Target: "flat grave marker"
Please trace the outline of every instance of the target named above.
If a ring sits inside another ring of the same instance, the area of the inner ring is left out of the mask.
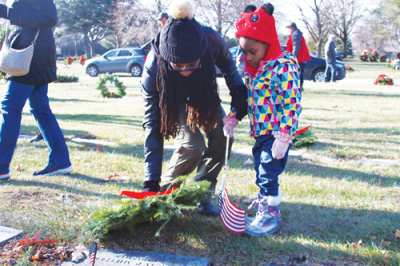
[[[212,260],[208,258],[204,258],[188,256],[184,256],[160,253],[150,252],[145,252],[130,250],[132,251],[119,251],[103,249],[104,250],[98,250],[96,255],[95,266],[119,266],[123,265],[140,266],[210,266],[212,261]],[[85,260],[78,263],[68,262],[64,262],[61,266],[84,265],[89,265],[89,260],[87,257]]]
[[[16,229],[8,227],[0,226],[0,247],[2,247],[8,242],[19,236],[23,233],[23,230]]]

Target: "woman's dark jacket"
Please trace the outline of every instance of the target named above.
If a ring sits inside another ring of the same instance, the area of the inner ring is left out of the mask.
[[[56,70],[56,48],[52,29],[57,23],[57,11],[53,0],[20,0],[13,3],[11,8],[8,9],[8,18],[11,24],[18,26],[11,32],[7,41],[11,43],[13,49],[23,49],[30,46],[39,28],[40,30],[39,35],[34,48],[34,52],[29,73],[23,76],[8,76],[6,79],[26,84],[36,84],[38,85],[50,83],[57,79]]]
[[[157,53],[159,55],[160,33],[152,43],[152,48],[147,57],[142,77],[142,94],[144,101],[144,107],[145,113],[144,115],[143,126],[145,130],[144,153],[145,160],[144,171],[144,181],[160,181],[162,169],[163,149],[163,137],[160,132],[160,123],[159,93],[156,87],[157,63]],[[226,43],[219,34],[209,27],[203,26],[203,30],[208,42],[208,47],[214,59],[216,65],[220,70],[225,79],[231,95],[242,90],[247,91],[242,79],[239,74]]]

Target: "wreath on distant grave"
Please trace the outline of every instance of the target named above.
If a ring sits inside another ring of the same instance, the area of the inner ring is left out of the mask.
[[[121,98],[126,95],[126,86],[124,86],[122,82],[119,81],[117,77],[108,73],[100,76],[97,89],[101,91],[101,96],[105,98]],[[114,85],[116,89],[116,91],[111,91],[110,93],[108,86],[111,86],[109,85]]]

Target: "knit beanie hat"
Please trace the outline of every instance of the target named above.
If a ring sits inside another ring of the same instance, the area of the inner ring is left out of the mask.
[[[268,60],[282,53],[281,47],[279,42],[278,37],[276,30],[274,17],[272,15],[275,8],[269,3],[257,8],[252,5],[246,7],[243,13],[241,13],[236,23],[236,30],[237,28],[236,36],[237,38],[242,37],[247,37],[259,41],[264,42],[269,44],[269,46],[265,60]]]
[[[201,26],[194,18],[194,4],[189,0],[174,0],[170,6],[170,16],[165,26],[162,28],[160,38],[160,53],[164,60],[175,63],[179,63],[181,64],[193,62],[203,57],[208,47],[207,40]]]

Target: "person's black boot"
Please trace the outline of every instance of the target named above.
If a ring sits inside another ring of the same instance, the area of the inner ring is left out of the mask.
[[[198,203],[197,206],[197,210],[202,214],[208,216],[215,216],[215,217],[220,215],[220,213],[218,209],[211,203]]]
[[[44,138],[41,132],[39,130],[36,135],[31,139],[30,139],[29,143],[38,142],[43,140]]]
[[[144,187],[142,191],[145,192],[158,192],[160,191],[160,187],[159,182],[155,181],[148,181],[144,182]]]

